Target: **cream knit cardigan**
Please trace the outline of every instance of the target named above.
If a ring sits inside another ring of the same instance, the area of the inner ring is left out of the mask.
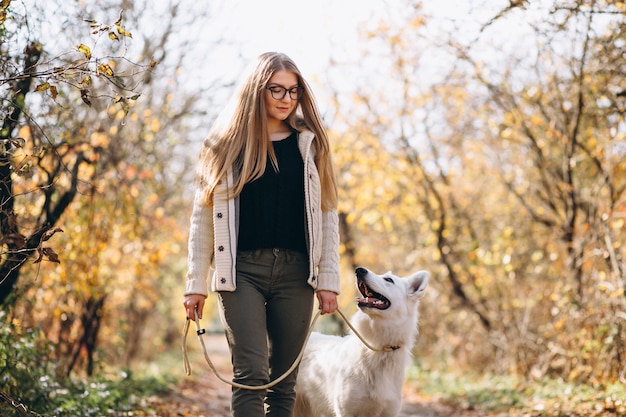
[[[233,171],[229,170],[225,184],[219,185],[215,195],[213,207],[208,207],[201,203],[201,190],[196,191],[190,223],[188,247],[188,270],[184,295],[195,294],[208,295],[208,278],[210,269],[214,270],[211,285],[211,291],[236,291],[236,259],[239,213],[239,198],[229,198],[225,191],[233,184]],[[314,135],[309,130],[299,133],[298,144],[304,163],[305,182],[304,186],[307,226],[307,239],[309,255],[309,272],[308,283],[316,290],[328,290],[340,294],[338,214],[336,210],[321,212],[321,188],[319,175],[314,160],[314,150],[312,146]]]

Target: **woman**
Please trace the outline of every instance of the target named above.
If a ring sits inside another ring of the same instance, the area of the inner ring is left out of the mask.
[[[230,111],[221,115],[205,141],[200,159],[199,180],[190,223],[188,270],[184,304],[188,318],[201,317],[208,290],[207,279],[209,268],[214,267],[211,289],[218,292],[220,311],[231,353],[235,382],[247,385],[264,385],[282,375],[292,364],[302,348],[307,333],[316,294],[322,314],[333,313],[337,307],[337,295],[340,290],[338,245],[337,192],[328,139],[311,91],[294,62],[283,53],[266,53],[259,56],[253,69],[243,81]],[[296,371],[271,389],[261,391],[232,388],[231,415],[235,417],[291,417],[295,399]]]

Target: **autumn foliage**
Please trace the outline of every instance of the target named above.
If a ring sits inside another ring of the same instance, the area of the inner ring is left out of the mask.
[[[424,369],[448,369],[516,375],[528,381],[550,377],[590,384],[626,383],[626,88],[623,77],[626,60],[626,5],[620,1],[553,1],[547,2],[512,1],[476,19],[472,38],[457,36],[466,19],[437,27],[419,2],[400,1],[386,14],[363,23],[358,61],[335,59],[320,87],[327,115],[339,185],[343,271],[342,309],[354,309],[353,268],[360,264],[377,271],[393,270],[396,274],[427,268],[433,277],[422,311],[416,359]],[[186,264],[185,246],[196,152],[215,112],[210,104],[231,91],[230,80],[189,79],[198,58],[187,61],[188,44],[180,43],[189,27],[176,22],[186,17],[174,4],[167,12],[172,22],[149,34],[142,17],[150,11],[151,2],[79,2],[59,12],[71,24],[57,39],[46,38],[47,2],[14,2],[0,1],[0,88],[2,129],[0,133],[0,326],[17,330],[2,335],[21,338],[30,328],[55,347],[45,355],[55,362],[54,376],[97,375],[122,366],[130,367],[176,348],[183,314],[180,301]]]
[[[526,2],[514,2],[481,28],[476,39],[433,39],[419,7],[392,22],[382,20],[366,33],[375,47],[363,59],[376,63],[372,80],[385,74],[383,90],[367,88],[346,97],[338,96],[337,108],[357,108],[337,115],[345,129],[334,132],[344,206],[353,239],[345,243],[357,248],[355,259],[378,268],[410,270],[417,265],[433,270],[434,288],[424,305],[419,356],[442,360],[450,365],[503,373],[511,372],[528,378],[559,377],[578,382],[626,381],[625,278],[626,163],[624,119],[626,95],[620,73],[625,63],[622,49],[626,41],[623,2],[600,2],[570,6],[558,3],[534,6]],[[530,45],[509,52],[489,34],[530,12],[544,14],[529,24]],[[427,58],[434,53],[447,54],[454,66],[440,74],[433,74]],[[489,48],[503,48],[495,55],[484,52]]]

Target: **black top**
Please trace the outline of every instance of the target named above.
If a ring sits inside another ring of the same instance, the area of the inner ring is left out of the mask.
[[[245,185],[240,196],[240,218],[238,242],[238,250],[250,250],[272,248],[292,249],[307,253],[305,234],[304,169],[304,164],[298,148],[297,133],[293,132],[290,136],[282,140],[272,142],[278,163],[279,170],[277,173],[268,158],[266,169],[262,177]]]

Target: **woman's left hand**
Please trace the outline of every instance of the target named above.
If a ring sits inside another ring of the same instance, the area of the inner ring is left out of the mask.
[[[327,314],[331,314],[335,312],[338,308],[337,299],[337,294],[334,292],[325,290],[321,290],[316,292],[317,298],[319,303],[319,307],[322,315]]]

